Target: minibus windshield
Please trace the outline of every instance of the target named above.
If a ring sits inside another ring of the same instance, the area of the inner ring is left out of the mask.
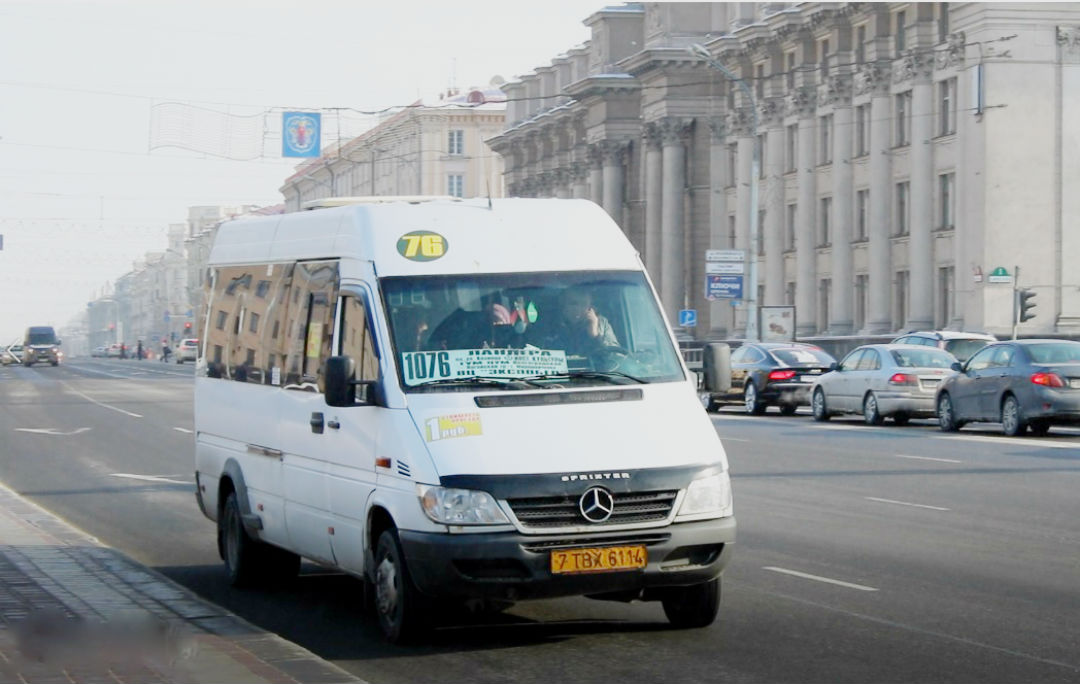
[[[679,357],[644,274],[632,271],[598,271],[389,277],[381,279],[400,380],[406,391],[465,391],[479,387],[496,391],[550,386],[636,384],[684,380]],[[521,380],[528,382],[490,382],[494,379]]]

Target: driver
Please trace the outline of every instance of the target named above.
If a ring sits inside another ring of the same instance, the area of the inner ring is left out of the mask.
[[[560,315],[558,325],[557,337],[570,355],[586,355],[606,347],[618,347],[619,343],[611,325],[605,317],[599,314],[593,306],[590,294],[586,291],[578,289],[565,289],[560,296]]]

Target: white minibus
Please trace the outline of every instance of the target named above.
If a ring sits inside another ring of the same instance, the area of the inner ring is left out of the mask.
[[[610,216],[590,201],[557,199],[340,198],[308,211],[228,221],[216,233],[200,315],[195,400],[197,502],[205,515],[217,523],[218,547],[234,585],[294,577],[302,557],[363,579],[383,631],[391,642],[416,636],[430,626],[430,607],[486,603],[502,607],[526,599],[573,596],[623,601],[660,601],[670,622],[681,628],[712,624],[719,610],[721,574],[731,555],[736,529],[726,456],[637,253]]]

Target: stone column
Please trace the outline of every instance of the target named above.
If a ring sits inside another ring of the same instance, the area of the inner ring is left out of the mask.
[[[911,198],[910,233],[908,245],[908,261],[910,289],[909,317],[905,327],[909,329],[928,329],[934,327],[934,286],[935,280],[932,231],[933,225],[933,199],[934,171],[932,149],[932,136],[934,116],[933,93],[930,78],[932,64],[930,55],[914,53],[905,58],[905,69],[914,76],[912,99],[912,112],[910,158],[910,182]]]
[[[767,130],[764,175],[761,194],[764,200],[765,218],[762,230],[765,266],[764,271],[764,300],[758,304],[779,305],[784,303],[783,223],[785,211],[783,170],[784,138],[782,101],[778,98],[764,101],[760,108],[760,121]]]
[[[569,186],[570,172],[568,168],[560,168],[555,170],[555,198],[566,199],[570,197],[570,184]]]
[[[827,87],[827,96],[833,107],[833,149],[832,172],[833,188],[832,211],[832,299],[830,310],[829,333],[833,335],[847,335],[853,332],[853,254],[851,246],[853,211],[853,168],[851,163],[852,139],[851,76],[844,74],[830,75]]]
[[[603,175],[602,156],[599,143],[588,146],[589,158],[589,198],[598,205],[603,206]]]
[[[663,170],[662,193],[662,215],[660,240],[661,262],[661,279],[660,296],[669,320],[678,320],[678,312],[685,303],[685,284],[686,280],[684,194],[686,182],[685,164],[686,158],[685,143],[692,125],[692,119],[669,117],[658,122],[662,140],[662,164]]]
[[[661,238],[662,206],[662,175],[663,171],[660,126],[658,122],[650,122],[644,126],[643,134],[645,149],[645,225],[644,258],[647,270],[656,287],[660,290],[662,279]]]
[[[756,297],[756,293],[749,292],[749,279],[750,261],[758,257],[752,253],[750,242],[750,223],[751,211],[757,211],[757,207],[751,207],[751,178],[755,141],[754,137],[752,112],[747,108],[741,108],[732,112],[731,126],[737,139],[736,222],[736,249],[744,250],[747,256],[745,268],[743,293],[744,301],[752,297]],[[740,338],[746,338],[746,308],[744,304],[736,320],[734,335]]]
[[[588,186],[589,166],[587,162],[574,162],[571,168],[571,184],[572,192],[571,196],[576,199],[588,199],[589,195]]]
[[[890,148],[891,144],[891,130],[894,120],[889,89],[890,73],[887,64],[871,64],[866,67],[863,73],[866,88],[871,92],[870,175],[870,217],[868,255],[868,314],[864,334],[884,334],[892,330],[890,297],[891,293],[890,210],[892,193]]]
[[[715,249],[734,248],[727,240],[727,217],[728,213],[726,188],[730,182],[727,177],[728,161],[727,134],[728,128],[724,119],[720,117],[709,118],[710,137],[710,246]],[[727,337],[728,330],[732,328],[732,308],[729,304],[731,300],[721,299],[712,302],[709,306],[710,324],[709,336],[715,339],[723,339]]]
[[[974,300],[972,290],[974,286],[969,253],[965,194],[968,182],[958,164],[955,171],[953,252],[954,272],[954,308],[948,327],[954,330],[965,330],[965,312]],[[956,118],[956,154],[958,159],[967,159],[966,146],[970,142],[969,122],[973,118],[970,109],[971,88],[965,86],[964,70],[966,36],[963,31],[948,35],[949,50],[937,55],[939,68],[957,67]]]
[[[623,228],[624,178],[624,161],[627,148],[626,141],[605,140],[600,143],[602,159],[603,188],[602,205],[609,215]]]
[[[814,155],[816,94],[813,88],[804,86],[792,95],[789,105],[799,116],[798,127],[797,173],[798,191],[796,214],[797,225],[795,243],[797,267],[796,301],[797,337],[812,336],[816,334],[817,275],[815,246],[817,209],[816,178],[814,171],[815,161]]]

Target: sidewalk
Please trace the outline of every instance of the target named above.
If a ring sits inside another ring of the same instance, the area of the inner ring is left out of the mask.
[[[112,684],[231,683],[316,684],[363,681],[294,644],[254,626],[114,550],[108,548],[0,484],[0,681],[27,684],[108,682]]]

